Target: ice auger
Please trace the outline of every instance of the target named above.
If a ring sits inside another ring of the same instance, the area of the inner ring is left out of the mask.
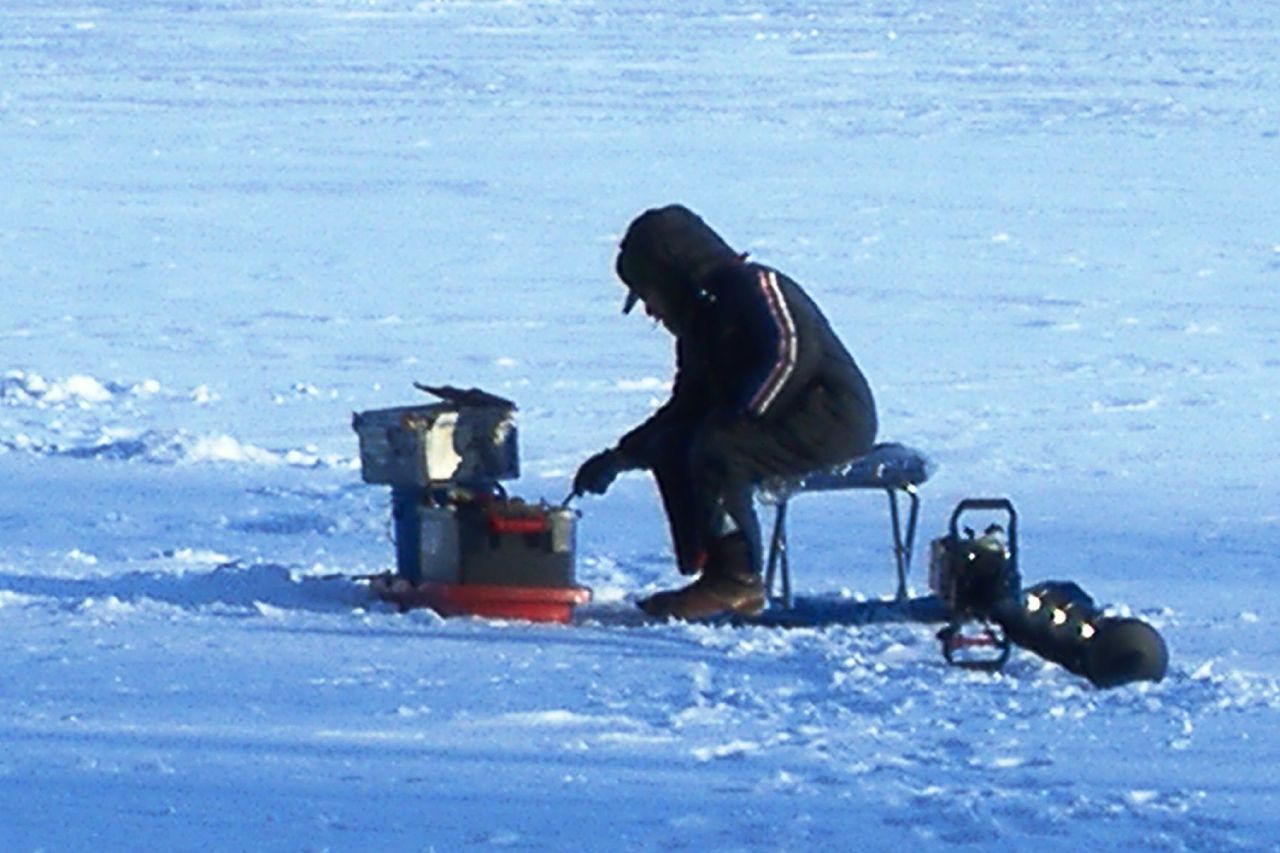
[[[1046,581],[1023,589],[1018,562],[1017,513],[1007,498],[971,498],[960,501],[952,514],[947,535],[932,541],[929,583],[946,608],[950,622],[938,633],[945,659],[955,666],[998,671],[1007,661],[1014,643],[1083,676],[1098,687],[1110,687],[1140,680],[1161,681],[1167,669],[1168,653],[1164,640],[1155,628],[1140,619],[1107,615],[1077,584],[1067,581]],[[989,524],[980,536],[967,526],[961,535],[960,518],[974,511],[1003,512],[1005,524]]]

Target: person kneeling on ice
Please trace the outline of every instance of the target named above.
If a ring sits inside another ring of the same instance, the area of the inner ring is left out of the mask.
[[[671,398],[648,419],[622,437],[615,447],[593,455],[576,471],[574,493],[604,494],[621,471],[643,469],[654,473],[668,520],[679,571],[700,577],[682,589],[659,592],[638,603],[649,616],[696,620],[727,613],[754,616],[764,608],[761,535],[753,504],[755,485],[769,477],[801,475],[846,462],[871,450],[878,426],[873,396],[864,376],[817,306],[794,280],[767,266],[747,261],[692,211],[678,204],[646,211],[628,226],[616,262],[616,272],[628,290],[622,313],[629,313],[637,301],[676,338],[676,372]]]

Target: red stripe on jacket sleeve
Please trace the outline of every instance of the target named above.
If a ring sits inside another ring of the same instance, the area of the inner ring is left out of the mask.
[[[762,384],[752,396],[747,410],[756,415],[762,415],[766,413],[794,371],[796,365],[798,348],[794,322],[774,272],[761,270],[757,277],[757,284],[761,291],[773,322],[777,325],[778,343],[774,360]]]

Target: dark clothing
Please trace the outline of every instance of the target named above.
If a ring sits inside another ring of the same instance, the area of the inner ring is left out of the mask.
[[[644,212],[630,224],[621,244],[615,267],[618,275],[630,289],[623,311],[628,314],[637,299],[659,292],[681,317],[690,313],[703,282],[718,269],[742,258],[725,241],[698,216],[683,206],[672,205]]]
[[[620,468],[644,468],[654,471],[671,525],[674,547],[682,572],[700,571],[712,543],[727,534],[726,515],[748,539],[753,571],[759,572],[761,542],[753,504],[753,488],[764,478],[804,474],[850,460],[871,450],[877,430],[875,405],[869,384],[817,306],[794,281],[768,266],[747,262],[696,214],[680,205],[648,210],[629,225],[615,268],[630,290],[623,311],[629,311],[638,300],[677,336],[676,372],[671,400],[619,441],[616,450],[597,455],[581,468],[574,487],[603,491]]]
[[[627,465],[654,471],[671,525],[674,547],[682,572],[697,571],[702,555],[716,536],[721,510],[729,516],[748,539],[757,571],[760,557],[760,533],[752,502],[754,486],[766,477],[801,474],[844,462],[871,450],[877,429],[874,401],[868,383],[815,304],[794,281],[772,269],[736,260],[723,264],[704,280],[685,329],[678,339],[676,376],[671,399],[645,422],[625,435],[617,446]]]
[[[678,338],[676,374],[672,396],[653,416],[621,438],[618,448],[634,467],[650,467],[663,455],[660,448],[676,435],[687,441],[692,432],[736,424],[769,437],[754,461],[756,479],[774,474],[801,473],[843,462],[870,450],[877,427],[874,401],[867,381],[816,305],[793,280],[763,265],[732,261],[716,269],[704,282],[685,333]]]

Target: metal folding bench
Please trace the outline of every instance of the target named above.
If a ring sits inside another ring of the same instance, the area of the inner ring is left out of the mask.
[[[817,471],[799,478],[769,480],[761,484],[758,495],[761,502],[775,506],[775,517],[767,561],[765,586],[772,605],[788,609],[793,606],[792,585],[788,555],[786,521],[789,501],[797,495],[818,492],[876,489],[884,491],[888,496],[897,579],[896,602],[906,602],[908,598],[906,578],[910,565],[919,512],[918,487],[931,476],[935,467],[922,452],[898,443],[883,443],[877,445],[867,454],[835,468]],[[899,502],[901,496],[906,496],[908,507],[904,526]]]

